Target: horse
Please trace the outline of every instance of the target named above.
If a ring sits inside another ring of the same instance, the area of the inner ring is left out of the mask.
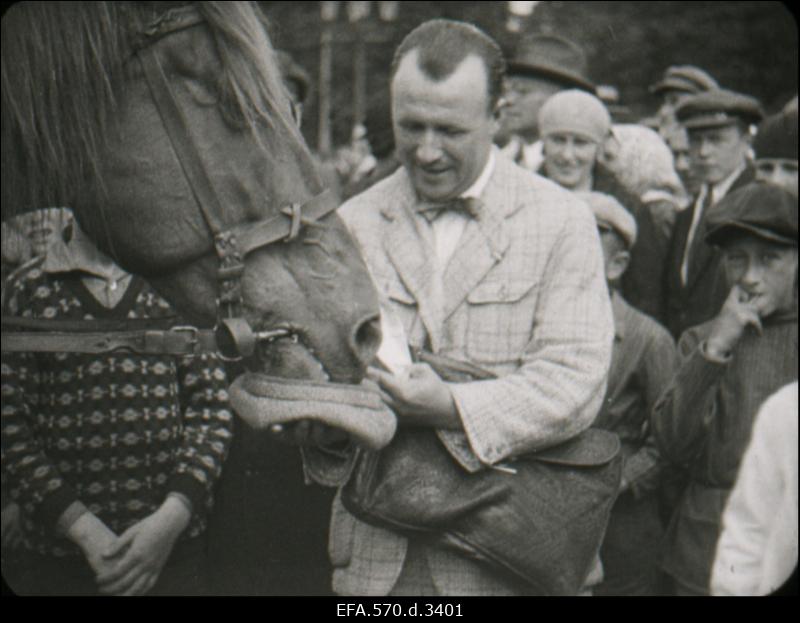
[[[328,208],[315,223],[295,210],[290,227],[294,236],[284,242],[256,243],[242,252],[233,284],[218,281],[222,235],[234,230],[241,239],[270,217],[277,222],[280,208],[314,203],[323,190],[320,176],[294,120],[262,15],[254,4],[234,2],[35,2],[15,4],[2,18],[2,217],[44,207],[69,206],[81,227],[98,247],[125,269],[145,277],[188,323],[204,328],[216,325],[221,287],[228,286],[254,341],[244,361],[248,368],[276,376],[358,384],[380,341],[377,299],[366,266],[341,220]],[[159,99],[169,98],[182,124],[172,129]],[[293,339],[257,340],[258,334],[273,336],[276,328],[288,329]],[[158,93],[159,75],[168,94]],[[217,205],[218,214],[204,206],[203,202]]]
[[[2,18],[2,219],[40,208],[67,206],[94,243],[122,267],[147,279],[187,322],[199,327],[245,327],[251,343],[238,357],[248,371],[300,381],[359,384],[380,342],[378,303],[370,275],[350,235],[323,192],[321,178],[294,120],[262,15],[254,4],[237,2],[33,2],[14,5]],[[261,499],[256,512],[235,490],[226,497],[243,507],[217,519],[234,541],[244,530],[263,533],[312,520],[301,517],[275,524],[275,506]],[[300,490],[299,452],[290,460],[285,451],[278,460],[273,484],[255,484],[241,475],[253,465],[232,466],[235,486],[265,498],[276,493],[264,487]],[[263,535],[257,544],[236,544],[221,573],[238,570],[243,556],[252,568],[265,564],[265,554],[249,556],[249,551],[264,546]],[[306,489],[288,508],[299,516],[313,507]],[[286,227],[288,236],[263,235]],[[324,207],[308,216],[306,207]],[[272,538],[292,541],[285,533]],[[297,474],[285,474],[289,464]]]

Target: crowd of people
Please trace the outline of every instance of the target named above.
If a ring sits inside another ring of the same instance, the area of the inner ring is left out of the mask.
[[[415,28],[398,47],[390,71],[391,136],[371,148],[374,128],[356,127],[351,144],[320,168],[344,202],[339,211],[364,256],[381,300],[386,351],[408,353],[407,360],[384,361],[367,373],[402,426],[434,430],[442,450],[468,474],[490,469],[513,471],[514,461],[576,438],[591,427],[616,433],[620,441],[621,479],[601,544],[576,595],[767,595],[788,580],[797,563],[798,194],[796,98],[768,117],[756,98],[721,87],[707,71],[688,65],[669,66],[650,89],[662,102],[655,115],[638,123],[617,121],[589,75],[581,46],[556,35],[528,35],[508,59],[494,40],[471,24],[435,19]],[[242,501],[221,492],[221,477],[236,461],[237,434],[248,435],[236,422],[225,390],[233,371],[212,355],[178,358],[152,356],[4,353],[2,375],[2,503],[3,575],[16,591],[27,594],[196,594],[225,592],[213,579],[214,541],[236,537],[219,515]],[[276,567],[248,590],[272,595],[281,568],[311,569],[322,578],[302,591],[346,595],[529,595],[536,591],[519,578],[422,535],[374,525],[352,515],[340,497],[316,492],[318,502],[282,509],[320,547],[285,549],[279,561],[259,552],[218,564]],[[53,209],[3,224],[3,314],[67,320],[170,317],[169,307],[141,278],[125,273],[90,243],[67,211]],[[326,486],[343,485],[357,454],[352,443],[343,451],[310,445],[292,450],[293,487],[305,491],[301,476]],[[310,88],[308,74],[284,53],[280,62],[298,125]],[[492,375],[453,383],[416,356],[419,351],[478,367]],[[246,495],[258,495],[255,529],[272,530],[270,488],[243,488]]]

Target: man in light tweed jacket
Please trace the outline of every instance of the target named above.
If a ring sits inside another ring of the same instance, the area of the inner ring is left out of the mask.
[[[486,367],[500,376],[496,380],[446,384],[427,364],[415,364],[398,375],[372,371],[399,423],[434,427],[448,452],[469,472],[484,469],[515,456],[564,441],[590,426],[601,404],[610,360],[613,326],[599,240],[591,211],[570,193],[510,162],[492,147],[504,63],[497,44],[476,28],[459,22],[435,20],[418,27],[400,44],[392,68],[392,105],[396,142],[402,169],[344,205],[340,212],[360,245],[385,305],[403,327],[410,345]],[[528,589],[484,566],[453,553],[358,521],[335,499],[330,536],[334,591],[347,595],[522,595]],[[442,210],[442,204],[459,197],[465,199]]]

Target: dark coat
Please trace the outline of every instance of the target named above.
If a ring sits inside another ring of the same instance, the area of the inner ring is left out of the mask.
[[[665,317],[665,304],[664,279],[670,242],[665,229],[670,230],[662,223],[657,222],[657,212],[628,190],[616,177],[613,173],[601,165],[597,165],[594,172],[593,191],[600,192],[613,196],[633,215],[637,225],[637,240],[630,252],[631,258],[629,266],[621,281],[621,291],[626,301],[641,311],[663,324]]]
[[[717,314],[725,300],[729,291],[722,271],[720,251],[705,243],[707,210],[703,216],[695,234],[690,252],[689,274],[686,286],[681,282],[680,271],[695,208],[696,196],[690,207],[678,213],[670,247],[665,278],[666,300],[666,313],[665,324],[677,340],[686,329],[707,321]],[[754,180],[754,170],[749,166],[735,181],[728,192],[733,192]]]

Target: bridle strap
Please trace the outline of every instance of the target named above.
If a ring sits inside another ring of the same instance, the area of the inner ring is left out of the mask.
[[[206,353],[216,353],[218,349],[215,332],[211,330],[203,330],[192,327],[174,327],[168,330],[153,330],[101,332],[17,332],[2,333],[2,352],[59,352],[93,354],[101,354],[119,352],[126,352],[144,355],[198,355]]]
[[[69,332],[114,332],[118,331],[127,332],[159,329],[166,330],[179,325],[178,317],[172,316],[162,318],[110,319],[69,320],[34,318],[4,315],[2,319],[2,328],[15,330]]]
[[[289,241],[295,238],[302,226],[311,225],[338,209],[339,205],[333,192],[327,189],[304,204],[293,204],[282,209],[280,214],[271,217],[255,223],[249,223],[235,226],[232,230],[235,234],[241,252],[244,257],[256,249],[281,241]]]
[[[3,326],[35,330],[22,332],[3,332],[2,352],[58,352],[103,353],[122,351],[144,354],[184,355],[236,350],[241,358],[254,354],[259,341],[269,341],[293,335],[291,330],[282,327],[255,333],[243,317],[241,278],[244,271],[244,259],[248,253],[270,244],[297,239],[304,225],[312,225],[338,208],[338,203],[329,189],[302,204],[291,204],[281,209],[279,214],[258,222],[227,226],[223,217],[224,211],[207,170],[192,139],[188,123],[167,80],[153,43],[167,34],[202,23],[203,19],[196,10],[175,9],[168,12],[143,32],[136,52],[152,97],[182,170],[214,240],[215,249],[220,261],[219,270],[218,325],[214,331],[182,326],[153,330],[159,320],[147,320],[147,329],[132,326],[129,319],[113,325],[103,321],[74,322],[4,317]]]
[[[223,210],[206,169],[192,140],[187,121],[179,106],[169,85],[154,47],[148,46],[137,50],[145,77],[166,131],[191,190],[212,233],[216,236],[225,231],[226,227],[222,219]]]

